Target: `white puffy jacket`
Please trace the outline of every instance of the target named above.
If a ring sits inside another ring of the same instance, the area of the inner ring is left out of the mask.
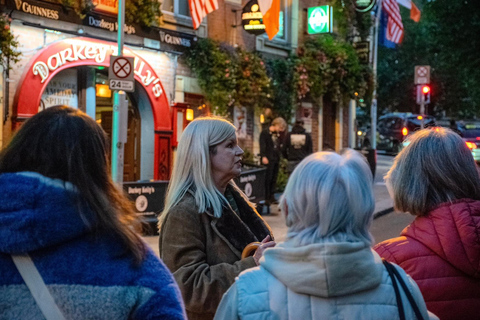
[[[386,319],[390,320],[399,319],[399,315],[394,291],[391,280],[378,254],[365,244],[358,242],[315,244],[297,247],[287,242],[265,251],[259,267],[247,270],[241,273],[234,284],[225,294],[215,315],[215,319],[244,319],[248,320],[263,319],[275,320],[342,319]],[[399,267],[395,266],[402,276],[425,319],[439,319],[427,311],[423,298],[415,282]],[[406,319],[416,319],[407,298],[401,289]]]

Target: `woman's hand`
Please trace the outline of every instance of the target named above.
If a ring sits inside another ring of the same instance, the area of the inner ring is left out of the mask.
[[[256,265],[259,265],[259,261],[262,256],[263,256],[263,252],[268,248],[274,247],[276,244],[276,242],[275,241],[271,241],[270,235],[267,235],[262,241],[260,245],[256,250],[253,256]]]

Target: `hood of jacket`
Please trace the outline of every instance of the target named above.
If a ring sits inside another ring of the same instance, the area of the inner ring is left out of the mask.
[[[480,278],[480,201],[468,199],[461,199],[453,202],[443,204],[431,211],[425,217],[418,217],[406,228],[402,231],[402,235],[416,239],[454,267],[471,276],[476,278]]]
[[[47,178],[37,173],[29,172],[5,173],[0,175],[0,233],[0,252],[11,254],[23,253],[49,247],[77,237],[87,232],[88,227],[79,214],[78,207],[73,199],[76,193],[75,188],[72,184],[58,180]],[[85,218],[91,219],[92,215],[91,211],[84,209]]]
[[[260,265],[291,290],[297,293],[327,298],[347,295],[379,287],[382,278],[383,266],[381,259],[369,246],[361,242],[319,243],[296,247],[289,243],[285,242],[265,251],[264,256],[260,261]]]
[[[299,134],[307,132],[306,131],[306,129],[299,125],[294,125],[292,128],[291,132],[295,134]]]

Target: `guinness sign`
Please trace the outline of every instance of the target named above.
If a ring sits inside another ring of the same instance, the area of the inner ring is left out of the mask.
[[[247,3],[243,9],[242,14],[242,24],[245,31],[252,34],[257,35],[263,34],[265,31],[265,26],[263,23],[263,16],[259,8],[257,0],[252,0]]]

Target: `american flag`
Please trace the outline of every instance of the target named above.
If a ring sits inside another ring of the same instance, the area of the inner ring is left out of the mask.
[[[198,29],[204,17],[211,12],[212,12],[218,9],[218,1],[216,0],[189,0],[189,5],[194,29]]]
[[[387,12],[388,16],[387,31],[387,37],[386,35],[387,40],[391,41],[398,44],[403,40],[403,30],[404,30],[401,16],[400,11],[398,4],[396,0],[383,0],[383,9]]]

